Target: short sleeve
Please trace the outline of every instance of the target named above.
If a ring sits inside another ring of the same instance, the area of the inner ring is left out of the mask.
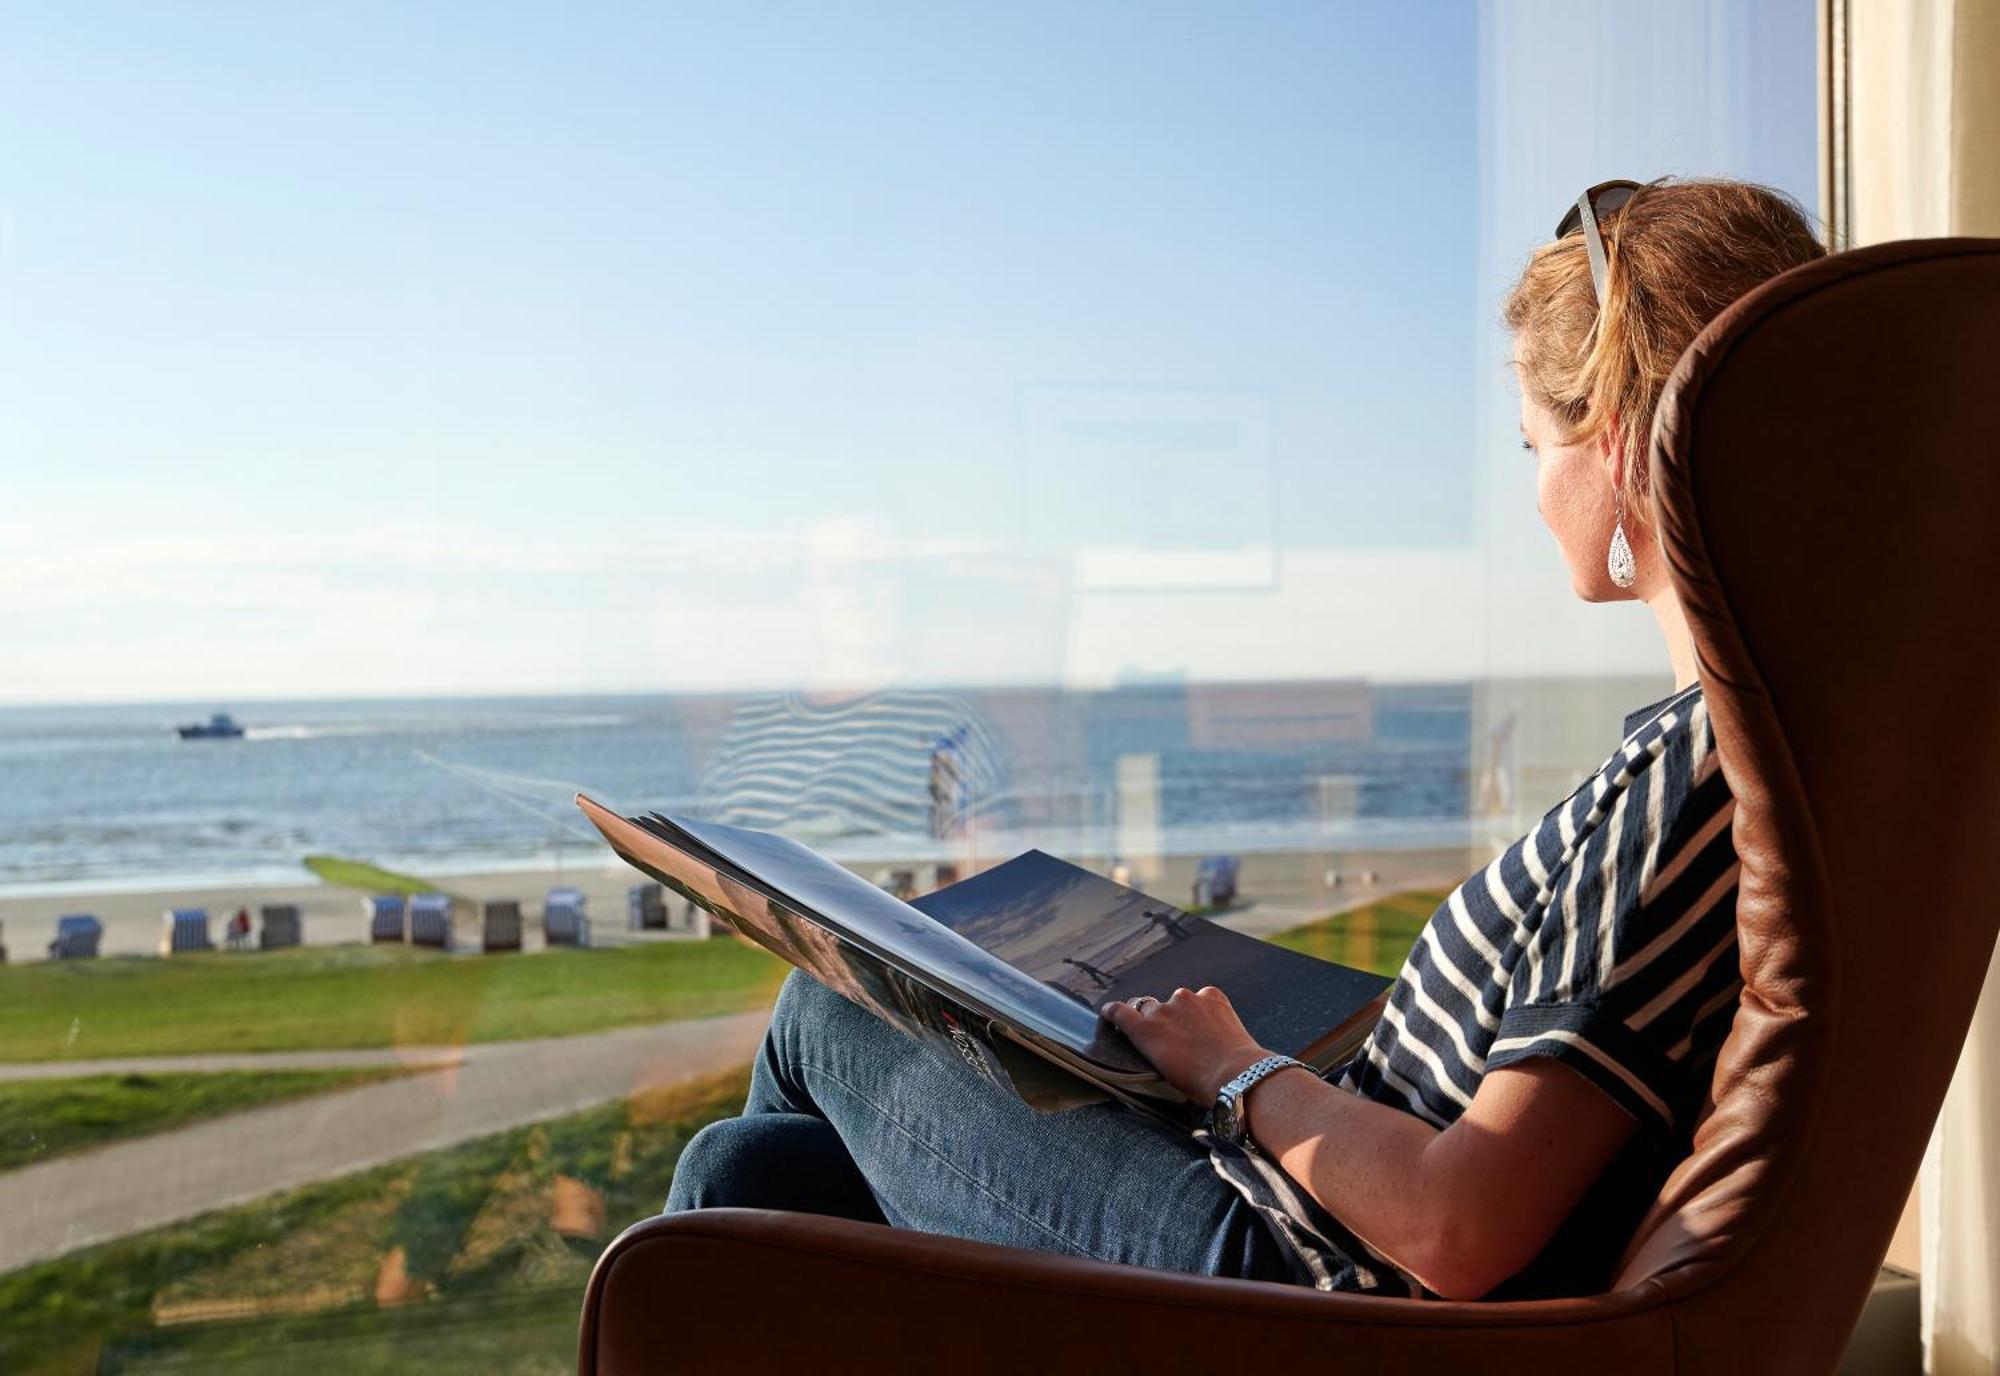
[[[1557,1059],[1588,1078],[1644,1126],[1671,1135],[1683,1131],[1709,1079],[1712,1058],[1728,1028],[1740,986],[1735,920],[1736,860],[1730,827],[1734,807],[1714,757],[1704,703],[1698,697],[1633,735],[1593,783],[1571,801],[1574,846],[1548,878],[1539,922],[1512,972],[1507,1001],[1485,1064],[1490,1069],[1540,1056]]]

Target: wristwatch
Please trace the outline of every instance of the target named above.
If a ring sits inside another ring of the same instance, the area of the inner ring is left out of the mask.
[[[1263,1057],[1246,1068],[1221,1088],[1209,1113],[1209,1129],[1212,1134],[1234,1144],[1241,1144],[1247,1135],[1247,1114],[1244,1107],[1249,1090],[1272,1073],[1288,1067],[1296,1067],[1310,1071],[1311,1067],[1293,1057],[1275,1054]]]

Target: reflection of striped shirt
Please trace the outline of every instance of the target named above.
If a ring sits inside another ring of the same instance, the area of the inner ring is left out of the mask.
[[[702,774],[697,811],[704,819],[783,833],[808,842],[854,837],[924,838],[950,834],[999,792],[1002,776],[1001,754],[990,725],[969,701],[948,692],[891,688],[842,702],[817,706],[794,693],[762,695],[745,702],[734,712],[717,753]]]
[[[1738,868],[1731,832],[1734,803],[1717,765],[1705,702],[1698,684],[1628,717],[1626,740],[1596,773],[1524,838],[1456,890],[1428,923],[1399,975],[1383,1017],[1368,1042],[1337,1075],[1339,1085],[1445,1128],[1466,1109],[1486,1070],[1542,1056],[1563,1062],[1595,1084],[1638,1122],[1639,1130],[1541,1255],[1493,1297],[1591,1293],[1609,1282],[1611,1267],[1674,1160],[1683,1155],[1741,990],[1734,915]],[[1421,1285],[1345,1231],[1264,1157],[1215,1145],[1215,1167],[1255,1204],[1299,1258],[1301,1278],[1329,1288],[1422,1294]]]

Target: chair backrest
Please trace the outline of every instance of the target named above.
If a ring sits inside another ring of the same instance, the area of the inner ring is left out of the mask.
[[[544,935],[546,944],[584,945],[588,943],[588,921],[586,913],[586,897],[580,890],[569,887],[559,887],[548,890],[544,905]]]
[[[628,929],[635,930],[665,929],[668,924],[663,885],[656,881],[649,881],[629,887],[627,895]]]
[[[375,895],[364,899],[364,910],[368,917],[370,942],[402,942],[406,939],[405,902],[401,895]]]
[[[260,946],[264,949],[275,949],[296,946],[302,943],[302,922],[298,906],[293,904],[261,905],[260,912],[262,923]]]
[[[487,951],[507,950],[518,951],[522,946],[522,927],[519,903],[516,899],[486,900],[482,908],[482,948]]]
[[[167,955],[177,951],[199,951],[212,949],[206,910],[201,908],[174,908],[163,911],[160,954]]]
[[[1723,770],[1737,801],[1733,835],[1741,862],[1738,920],[1745,988],[1691,1155],[1671,1176],[1622,1263],[1619,1287],[1655,1281],[1675,1297],[1675,1358],[1680,1371],[1830,1371],[1865,1297],[1911,1184],[1976,1001],[2000,917],[2000,640],[1982,597],[1986,558],[2000,552],[2000,456],[1990,411],[2000,368],[2000,240],[1943,239],[1881,245],[1806,264],[1748,294],[1708,327],[1682,358],[1659,404],[1650,447],[1662,537],[1692,629]]]
[[[94,915],[65,915],[57,918],[56,937],[50,948],[51,956],[59,959],[72,958],[92,958],[98,955],[103,926]]]
[[[408,914],[408,940],[413,945],[449,949],[452,932],[451,903],[450,896],[440,893],[420,893],[409,899]]]

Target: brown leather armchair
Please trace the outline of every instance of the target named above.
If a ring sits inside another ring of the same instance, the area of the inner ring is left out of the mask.
[[[816,1217],[726,1210],[651,1219],[626,1231],[601,1256],[584,1299],[581,1372],[860,1370],[884,1372],[1254,1370],[1692,1373],[1831,1371],[1895,1227],[1965,1033],[2000,921],[2000,619],[1983,596],[2000,550],[2000,452],[1991,411],[2000,380],[2000,239],[1888,243],[1787,272],[1735,304],[1692,344],[1664,393],[1651,440],[1664,538],[1695,636],[1723,768],[1735,794],[1743,993],[1691,1156],[1671,1174],[1604,1295],[1533,1303],[1419,1303],[1139,1270]]]

